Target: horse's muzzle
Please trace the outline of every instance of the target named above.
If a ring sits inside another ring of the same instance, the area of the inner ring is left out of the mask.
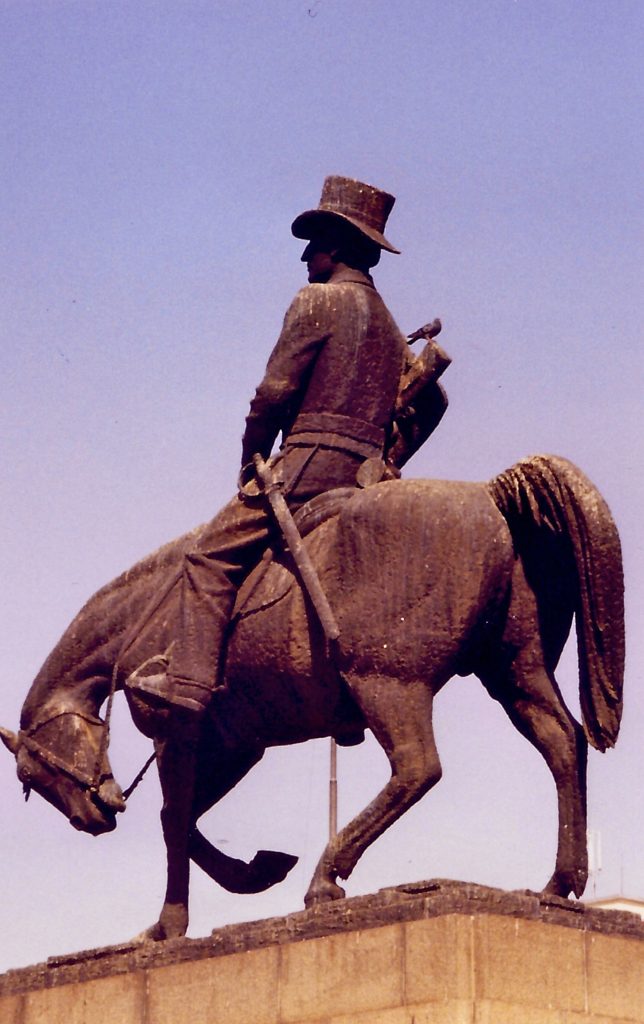
[[[125,811],[126,807],[126,803],[122,791],[120,787],[112,777],[102,782],[95,796],[95,801],[98,805],[108,809],[113,812],[119,813]]]

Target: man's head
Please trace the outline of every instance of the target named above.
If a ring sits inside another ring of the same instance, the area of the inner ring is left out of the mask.
[[[318,209],[302,213],[293,223],[292,232],[295,237],[310,240],[301,258],[309,266],[309,280],[324,282],[330,278],[338,262],[365,271],[378,263],[382,249],[395,253],[399,252],[383,235],[387,219],[395,201],[393,196],[374,187],[353,179],[330,175],[325,181]]]
[[[366,273],[380,261],[381,247],[352,226],[339,220],[329,222],[325,225],[321,224],[313,231],[300,259],[307,264],[309,283],[325,283],[331,278],[338,267],[343,266],[359,270]]]

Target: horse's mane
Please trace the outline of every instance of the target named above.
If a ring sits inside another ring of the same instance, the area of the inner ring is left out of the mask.
[[[161,587],[168,574],[177,569],[186,550],[196,543],[208,524],[202,524],[185,534],[165,544],[139,561],[95,592],[84,604],[48,656],[33,682],[22,710],[22,722],[24,728],[33,712],[43,705],[53,691],[58,690],[64,680],[71,688],[79,676],[110,679],[116,647],[120,647],[125,631],[142,613],[155,589]]]
[[[124,588],[130,588],[139,583],[147,583],[151,577],[162,571],[174,568],[179,562],[186,551],[193,547],[209,525],[205,523],[194,528],[190,531],[166,543],[146,556],[95,592],[81,611],[85,610],[93,601],[114,595]]]

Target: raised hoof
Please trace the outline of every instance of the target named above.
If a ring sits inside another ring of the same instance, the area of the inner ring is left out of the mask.
[[[248,866],[249,875],[243,892],[251,894],[262,892],[283,880],[298,861],[299,857],[276,851],[259,850]]]
[[[317,885],[306,894],[304,902],[307,909],[310,909],[321,904],[345,898],[346,896],[345,890],[335,882],[330,881],[326,881]]]

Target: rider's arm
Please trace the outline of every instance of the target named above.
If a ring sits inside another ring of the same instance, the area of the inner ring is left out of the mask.
[[[318,352],[330,335],[330,298],[324,285],[313,284],[301,289],[287,312],[281,334],[269,359],[264,377],[251,402],[242,444],[242,465],[246,465],[255,453],[260,453],[265,459],[269,456],[278,433],[290,425],[298,411]]]

